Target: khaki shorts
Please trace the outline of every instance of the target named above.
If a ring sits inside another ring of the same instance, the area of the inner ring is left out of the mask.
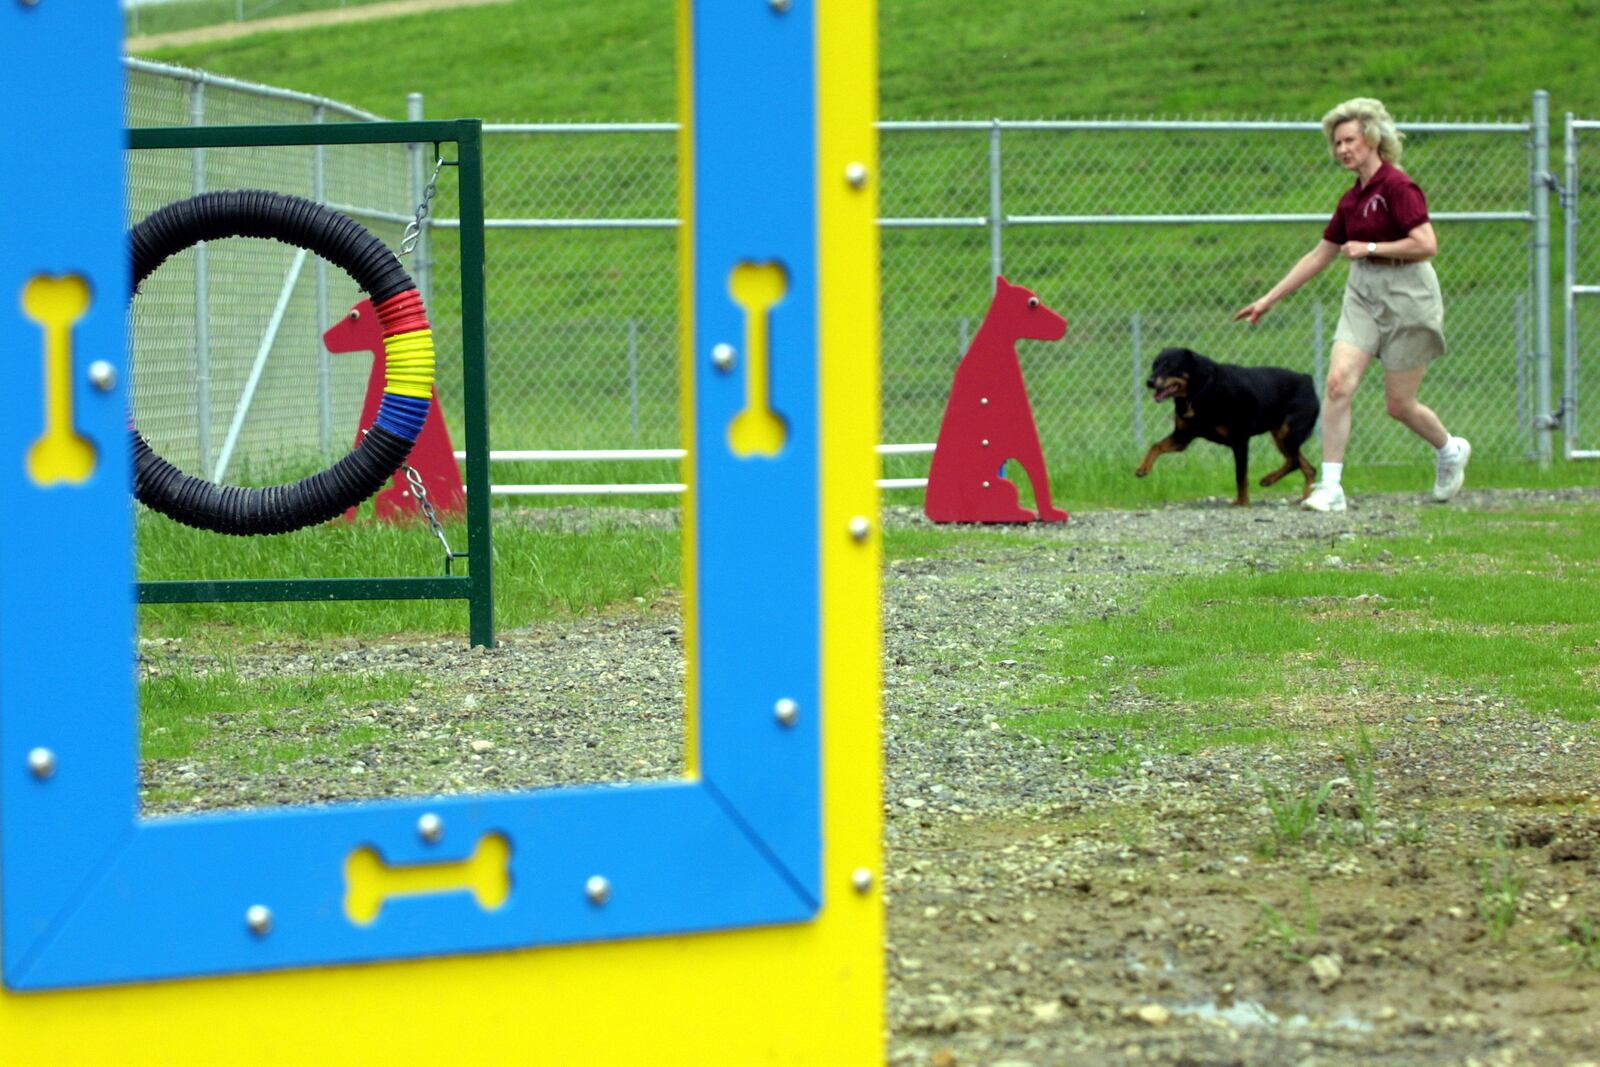
[[[1427,261],[1404,263],[1375,263],[1355,259],[1351,265],[1341,314],[1334,337],[1380,359],[1386,371],[1406,371],[1424,367],[1445,353],[1442,297],[1434,267]]]

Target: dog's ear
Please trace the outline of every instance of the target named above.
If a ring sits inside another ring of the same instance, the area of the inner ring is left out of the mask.
[[[1189,394],[1193,396],[1202,391],[1210,385],[1216,376],[1216,364],[1210,360],[1190,350],[1186,350],[1187,361],[1190,367],[1189,378]]]

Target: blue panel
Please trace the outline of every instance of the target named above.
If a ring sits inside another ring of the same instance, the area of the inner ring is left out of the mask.
[[[820,605],[816,199],[814,11],[811,0],[797,0],[785,14],[764,3],[716,4],[718,17],[695,20],[694,54],[715,59],[695,66],[695,296],[699,515],[700,633],[704,776],[792,876],[797,889],[820,901],[819,719],[821,618]],[[788,290],[769,318],[771,406],[788,422],[788,441],[777,457],[739,457],[727,445],[727,427],[745,406],[745,311],[729,296],[729,276],[741,262],[780,262],[788,275]],[[713,371],[709,353],[721,342],[742,351],[734,373]],[[796,701],[801,711],[794,727],[781,727],[772,709],[783,697]]]
[[[124,238],[122,24],[116,5],[45,3],[30,7],[0,3],[0,98],[6,101],[12,144],[26,146],[26,184],[0,199],[0,353],[0,494],[9,515],[0,530],[0,817],[4,947],[7,965],[28,952],[131,829],[136,765],[133,708],[130,471],[125,425],[124,321],[130,271]],[[45,330],[23,313],[23,290],[36,275],[85,277],[92,297],[86,315],[71,326],[73,423],[97,451],[97,467],[87,483],[40,486],[29,475],[26,454],[43,433]],[[120,385],[108,393],[91,388],[85,373],[92,359],[113,363]],[[27,754],[35,748],[49,748],[58,760],[55,776],[43,781],[28,772]]]
[[[0,463],[0,496],[11,509],[0,536],[0,820],[0,961],[8,988],[43,989],[514,948],[808,920],[820,902],[820,616],[813,16],[810,0],[781,15],[766,4],[707,4],[695,15],[696,345],[701,358],[720,340],[743,347],[743,312],[728,296],[729,275],[740,262],[780,262],[789,290],[771,318],[771,401],[788,423],[787,447],[774,459],[738,458],[727,449],[727,426],[745,402],[742,375],[696,374],[702,781],[139,821],[132,574],[123,322],[130,267],[124,241],[121,20],[115,6],[46,1],[30,8],[0,0],[0,98],[11,104],[16,143],[28,146],[28,188],[0,203]],[[83,484],[40,486],[29,477],[25,455],[43,430],[45,332],[21,313],[23,287],[38,274],[81,274],[94,292],[90,312],[72,328],[74,425],[99,450],[97,471]],[[462,859],[491,831],[510,840],[511,896],[489,912],[464,892],[392,899],[368,926],[345,917],[344,863],[356,848],[373,847],[390,866]],[[109,360],[120,384],[104,392],[87,383],[88,361]],[[266,937],[250,933],[243,916],[256,903],[271,908],[275,925]],[[430,846],[415,829],[424,811],[443,818],[447,835]],[[583,891],[593,874],[609,880],[611,897],[598,907]],[[779,725],[773,707],[787,697],[801,708],[794,727]],[[53,776],[29,771],[32,749],[54,753]]]
[[[529,795],[438,799],[434,802],[348,805],[333,809],[162,820],[148,823],[62,927],[7,980],[14,987],[30,989],[465,952],[803,920],[811,911],[700,785],[555,790]],[[466,891],[388,900],[370,925],[355,924],[344,915],[344,862],[354,848],[370,844],[392,865],[462,860],[489,831],[510,839],[512,892],[500,908],[485,911]],[[423,844],[415,827],[424,811],[440,815],[447,831],[438,845]],[[255,903],[272,909],[271,935],[257,938],[246,926],[244,914]],[[585,894],[585,882],[596,873],[611,882],[611,899],[597,907]]]

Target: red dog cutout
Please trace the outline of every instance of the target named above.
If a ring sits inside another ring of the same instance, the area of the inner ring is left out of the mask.
[[[1048,475],[1016,349],[1019,339],[1057,340],[1066,333],[1067,320],[1041,302],[1033,292],[998,277],[991,306],[956,371],[932,460],[925,498],[925,514],[935,522],[1023,523],[1036,520],[1065,521],[1069,513],[1052,506]],[[1040,513],[1020,506],[1017,485],[1002,476],[1005,461],[1018,460],[1030,479]]]
[[[460,512],[465,507],[465,492],[435,386],[428,415],[407,461],[420,475],[429,499],[439,513]],[[361,302],[323,334],[324,343],[331,353],[369,351],[374,357],[356,438],[357,445],[376,418],[386,380],[386,358],[381,324],[370,299]],[[401,471],[396,473],[391,485],[374,498],[377,517],[389,520],[422,513]],[[351,507],[344,517],[352,520],[358,512]]]

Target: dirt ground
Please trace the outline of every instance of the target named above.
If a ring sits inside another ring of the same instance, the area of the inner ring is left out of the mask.
[[[1364,727],[1376,739],[1366,750],[1349,740],[1150,756],[1131,773],[1109,779],[1085,773],[1101,737],[1054,749],[1005,728],[1015,707],[1002,692],[1039,669],[1028,641],[1002,636],[933,649],[952,630],[936,617],[906,622],[900,607],[922,595],[961,618],[963,592],[1004,599],[1032,586],[1068,585],[1052,604],[1017,595],[1015,609],[1062,619],[1123,610],[1166,574],[1278,565],[1287,556],[1411,530],[1425,504],[1401,496],[1369,499],[1337,525],[1280,507],[1227,510],[1203,507],[1088,517],[1028,552],[982,560],[891,566],[886,587],[891,1063],[909,1065],[1195,1064],[1592,1065],[1600,1062],[1600,729],[1517,710],[1492,691],[1376,691],[1356,676],[1317,689],[1339,696],[1273,701],[1280,722],[1350,739]],[[1297,842],[1276,833],[1266,789],[1315,807],[1314,828]],[[1477,493],[1459,506],[1488,510],[1516,503],[1594,509],[1600,496]],[[1105,693],[1108,709],[1139,712],[1139,693],[1131,686]],[[971,747],[945,762],[928,753]],[[918,720],[932,736],[912,741]]]
[[[150,34],[126,38],[125,49],[130,55],[161,48],[237,39],[259,33],[301,29],[316,26],[354,24],[378,19],[426,13],[434,10],[510,2],[510,0],[390,0],[386,2],[291,15],[231,22],[160,34]]]
[[[1272,703],[1280,721],[1344,740],[1153,755],[1114,778],[1092,774],[1100,737],[1052,746],[1012,727],[1018,690],[1046,676],[1033,628],[1040,621],[1087,623],[1133,607],[1162,581],[1317,558],[1335,567],[1340,544],[1411,533],[1426,504],[1400,495],[1361,499],[1346,516],[1311,516],[1281,501],[1235,510],[1216,503],[1095,514],[886,566],[883,591],[888,1060],[897,1067],[1051,1067],[1058,1064],[1600,1066],[1600,720],[1578,723],[1513,707],[1492,688],[1380,691],[1356,677]],[[461,638],[233,646],[224,654],[170,638],[143,642],[143,674],[227,669],[244,678],[353,671],[409,671],[427,679],[402,700],[230,717],[187,758],[144,762],[145,811],[154,814],[680,775],[683,651],[675,597],[592,618],[554,621],[504,635],[499,649],[470,651]],[[1464,493],[1454,507],[1489,510],[1515,505],[1600,510],[1600,490]],[[1265,790],[1307,798],[1329,782],[1308,834],[1294,842],[1277,833]],[[1107,706],[1138,711],[1136,690],[1112,686]],[[530,522],[594,521],[578,509],[540,513]],[[887,525],[922,524],[914,509],[888,510]],[[1363,725],[1374,740],[1364,753],[1348,741]],[[253,752],[306,751],[263,764]],[[347,730],[365,741],[341,748],[330,740]]]

